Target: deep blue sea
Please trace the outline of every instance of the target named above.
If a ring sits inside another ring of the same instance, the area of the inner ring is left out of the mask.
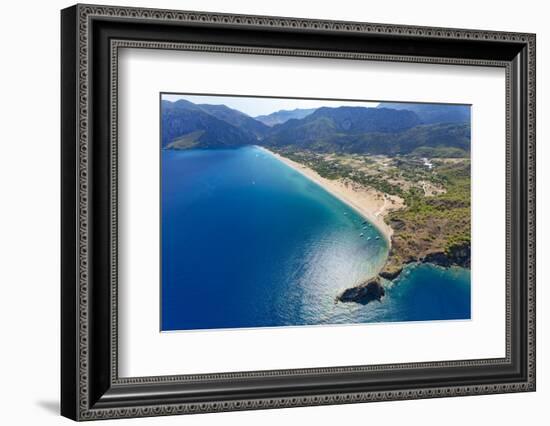
[[[358,284],[377,272],[387,257],[388,245],[373,225],[363,225],[364,219],[351,208],[261,148],[251,146],[237,149],[162,151],[162,229],[161,330],[177,330],[357,323],[371,322],[470,319],[470,271],[462,268],[445,269],[428,265],[409,266],[395,282],[386,282],[387,290],[384,299],[363,305],[352,303],[335,303],[335,297],[344,289]]]

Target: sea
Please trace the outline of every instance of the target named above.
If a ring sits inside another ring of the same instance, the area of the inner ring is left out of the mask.
[[[260,147],[248,146],[235,149],[185,150],[161,150],[161,331],[303,326],[415,321],[466,320],[471,318],[471,297],[470,270],[461,268],[443,268],[427,264],[410,264],[394,282],[384,281],[386,295],[380,300],[365,304],[336,302],[336,297],[345,289],[359,284],[378,273],[388,255],[388,243],[376,228],[352,208]]]

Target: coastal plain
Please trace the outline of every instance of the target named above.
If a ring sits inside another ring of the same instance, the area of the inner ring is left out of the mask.
[[[391,247],[387,261],[380,273],[381,277],[392,280],[400,274],[405,265],[416,262],[426,262],[448,267],[452,265],[470,267],[470,158],[441,158],[429,159],[425,157],[405,156],[390,157],[382,155],[371,156],[355,154],[324,154],[287,149],[279,150],[278,157],[287,164],[299,171],[357,210],[383,233]]]

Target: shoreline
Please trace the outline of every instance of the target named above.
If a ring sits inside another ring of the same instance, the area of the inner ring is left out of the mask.
[[[382,205],[381,207],[374,198],[375,191],[360,193],[346,185],[340,181],[327,179],[321,176],[314,170],[300,163],[296,162],[266,148],[261,146],[256,147],[267,152],[325,190],[357,212],[360,216],[372,223],[383,236],[388,244],[388,250],[391,250],[391,238],[393,234],[393,230],[383,219],[387,203],[387,199],[385,193]]]

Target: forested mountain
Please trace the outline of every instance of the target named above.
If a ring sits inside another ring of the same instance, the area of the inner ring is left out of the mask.
[[[196,106],[215,117],[252,134],[257,138],[262,138],[269,130],[269,126],[237,110],[228,107],[224,105],[218,105],[200,104]]]
[[[470,151],[470,138],[469,107],[426,104],[386,104],[375,108],[355,107],[319,108],[310,112],[302,118],[292,118],[271,127],[241,112],[223,105],[196,104],[183,100],[175,102],[163,101],[161,109],[162,119],[162,147],[173,149],[231,147],[254,144],[275,147],[293,147],[321,152],[334,152],[396,155],[401,154],[413,154],[427,156],[464,156]],[[309,110],[293,110],[302,113]]]
[[[278,146],[294,144],[304,147],[319,148],[325,146],[334,148],[334,146],[358,137],[373,133],[394,133],[409,129],[421,123],[414,112],[385,109],[354,107],[347,107],[331,108],[323,107],[301,120],[293,119],[274,127],[264,140],[264,144]]]
[[[257,139],[250,131],[244,130],[216,117],[199,106],[183,99],[176,102],[163,101],[161,105],[161,125],[162,147],[174,149],[229,147],[234,147],[258,143]]]
[[[414,112],[424,124],[447,123],[470,123],[470,106],[464,105],[460,105],[417,103],[380,103],[377,108],[388,108],[400,110],[406,110]]]

